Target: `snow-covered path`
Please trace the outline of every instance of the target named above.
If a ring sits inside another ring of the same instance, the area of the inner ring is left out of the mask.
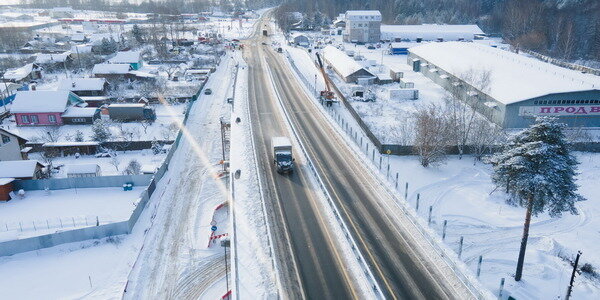
[[[159,204],[152,226],[147,235],[142,252],[130,276],[126,299],[166,299],[171,298],[184,299],[197,297],[211,282],[202,283],[202,278],[209,274],[217,280],[224,272],[224,264],[210,263],[223,260],[221,248],[206,249],[214,207],[227,199],[226,188],[223,180],[215,177],[219,167],[215,164],[220,160],[221,148],[219,118],[228,112],[225,100],[231,88],[231,72],[233,64],[229,57],[223,59],[221,65],[208,82],[207,87],[214,91],[213,95],[202,95],[193,106],[186,127],[188,134],[184,134],[184,138],[170,164],[169,171],[175,173],[168,185],[165,193]]]

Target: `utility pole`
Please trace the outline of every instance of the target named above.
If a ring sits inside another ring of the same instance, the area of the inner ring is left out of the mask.
[[[579,260],[582,253],[581,251],[578,251],[575,262],[574,263],[573,269],[571,277],[570,282],[567,293],[565,299],[568,300],[569,300],[571,295],[574,281]]]
[[[229,291],[228,269],[227,262],[227,248],[230,247],[230,241],[228,238],[224,238],[226,239],[221,240],[221,246],[223,247],[225,256],[225,261],[226,279],[226,293],[230,292]]]

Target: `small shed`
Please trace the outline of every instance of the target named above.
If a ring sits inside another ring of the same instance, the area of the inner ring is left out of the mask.
[[[12,182],[16,179],[12,178],[0,178],[0,201],[7,201],[11,200],[10,194],[13,190],[13,186]]]
[[[392,55],[406,55],[408,54],[409,44],[405,43],[401,43],[393,42],[395,43],[391,43],[389,49],[389,54]]]
[[[44,166],[36,160],[18,160],[16,161],[0,161],[0,178],[10,178],[26,180],[31,179],[38,179],[43,177],[44,173]]]
[[[70,124],[74,125],[81,124],[92,124],[96,119],[100,119],[100,109],[96,107],[70,107],[62,114],[63,124]]]
[[[99,165],[95,164],[72,164],[70,165],[66,165],[66,174],[68,178],[94,177],[101,176],[101,169]]]
[[[123,122],[137,121],[146,120],[156,120],[156,115],[154,110],[143,103],[127,103],[125,104],[109,104],[108,109],[109,115],[111,120],[115,120]]]

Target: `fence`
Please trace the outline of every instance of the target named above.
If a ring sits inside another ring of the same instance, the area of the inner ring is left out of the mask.
[[[157,142],[162,145],[167,144],[173,143],[173,140],[158,140],[156,141],[111,141],[101,142],[100,145],[101,147],[120,151],[129,151],[149,149],[151,148],[153,143]],[[44,150],[43,143],[33,143],[29,142],[25,145],[32,148],[31,152],[40,152]]]
[[[20,180],[12,182],[15,190],[23,189],[24,190],[42,190],[47,189],[52,190],[78,188],[90,188],[113,187],[119,187],[128,182],[132,182],[136,186],[147,186],[154,175],[119,175],[117,176],[103,176],[93,177],[71,178],[42,179],[36,180]]]
[[[558,59],[543,55],[533,51],[525,49],[518,49],[521,51],[533,56],[538,59],[561,67],[567,68],[578,71],[595,75],[600,76],[600,70],[584,66],[566,62]]]
[[[130,216],[128,220],[71,230],[22,239],[0,242],[0,256],[7,256],[30,251],[56,246],[61,244],[77,242],[92,239],[99,239],[116,235],[129,234],[132,230],[155,190],[157,182],[162,178],[168,169],[169,163],[181,141],[182,133],[180,129],[174,142],[162,164],[154,175],[136,175],[112,176],[85,178],[71,178],[17,181],[14,182],[15,189],[33,190],[34,189],[56,189],[96,187],[121,186],[125,182],[132,182],[136,185],[147,185],[147,188],[141,192],[139,202]],[[194,101],[188,103],[184,120],[184,124],[186,123]],[[198,98],[200,92],[195,95],[194,100]],[[201,90],[204,85],[199,88]]]

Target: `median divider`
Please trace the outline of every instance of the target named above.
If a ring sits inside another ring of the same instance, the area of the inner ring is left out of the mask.
[[[267,66],[267,74],[273,86],[278,103],[283,112],[285,118],[295,138],[297,143],[300,147],[301,151],[306,159],[307,163],[330,207],[333,211],[335,218],[340,226],[347,241],[349,243],[356,260],[370,284],[375,295],[379,299],[385,299],[381,289],[371,270],[368,265],[367,265],[363,255],[359,249],[357,244],[343,219],[339,210],[328,191],[322,179],[318,173],[314,164],[308,154],[308,152],[301,141],[300,137],[297,130],[291,120],[290,115],[285,106],[276,84],[275,83],[271,69]]]

